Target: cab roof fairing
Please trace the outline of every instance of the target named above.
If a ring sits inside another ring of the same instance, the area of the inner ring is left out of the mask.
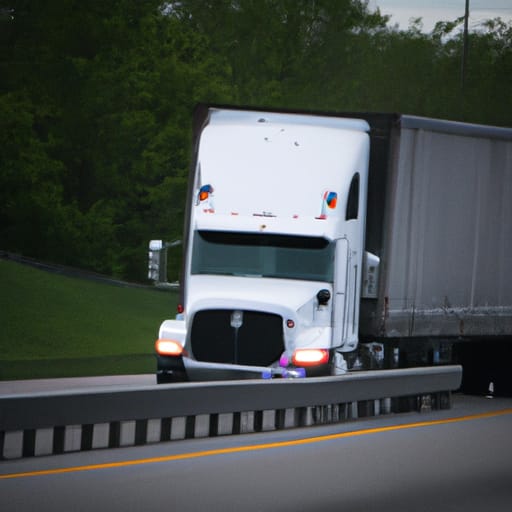
[[[314,219],[321,214],[323,193],[334,192],[339,199],[338,207],[328,211],[329,216],[343,218],[347,194],[353,175],[359,171],[364,184],[368,164],[369,138],[366,131],[313,125],[259,123],[245,124],[231,122],[207,125],[203,131],[200,142],[194,194],[202,186],[211,185],[213,189],[209,213],[246,216],[261,215],[272,217]],[[202,213],[201,209],[193,208],[194,218]]]
[[[256,124],[269,123],[283,125],[295,125],[321,127],[348,130],[370,132],[370,127],[366,120],[361,119],[312,115],[297,113],[284,113],[265,111],[237,110],[210,108],[209,115],[208,124],[212,125],[227,124]]]

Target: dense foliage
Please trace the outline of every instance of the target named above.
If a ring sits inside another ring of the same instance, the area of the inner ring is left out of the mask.
[[[154,238],[174,239],[181,237],[186,183],[190,154],[192,110],[197,102],[206,102],[339,111],[392,111],[498,125],[510,125],[512,118],[512,25],[493,19],[470,33],[465,84],[461,84],[462,20],[439,23],[431,34],[422,33],[419,19],[404,32],[386,26],[387,18],[369,11],[364,0],[186,0],[166,2],[162,0],[39,0],[0,0],[0,248],[43,259],[84,267],[124,278],[145,280],[147,240]],[[178,264],[175,252],[169,278],[176,279]]]

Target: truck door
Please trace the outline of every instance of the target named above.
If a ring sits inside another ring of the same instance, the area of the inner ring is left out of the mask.
[[[357,263],[357,259],[351,250],[350,245],[347,239],[343,238],[336,241],[335,271],[334,280],[333,327],[333,346],[341,346],[347,350],[351,350],[354,346],[353,343],[357,341],[357,334],[358,322],[356,317],[357,309],[356,304],[358,275],[359,271]]]

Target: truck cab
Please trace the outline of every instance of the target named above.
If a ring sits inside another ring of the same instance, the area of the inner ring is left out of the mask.
[[[361,281],[372,279],[370,274],[363,275],[363,261],[369,155],[369,126],[364,120],[325,116],[211,107],[201,111],[195,143],[196,150],[190,176],[184,244],[184,260],[181,284],[181,303],[175,319],[165,320],[160,327],[156,348],[158,364],[157,381],[161,383],[191,380],[217,380],[249,378],[296,377],[338,374],[346,372],[344,353],[354,351],[357,346]]]

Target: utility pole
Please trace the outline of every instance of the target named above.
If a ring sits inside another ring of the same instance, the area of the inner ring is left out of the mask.
[[[465,0],[464,30],[463,37],[463,50],[462,54],[461,75],[461,90],[464,91],[466,79],[467,71],[468,46],[468,34],[469,12],[469,0]]]

